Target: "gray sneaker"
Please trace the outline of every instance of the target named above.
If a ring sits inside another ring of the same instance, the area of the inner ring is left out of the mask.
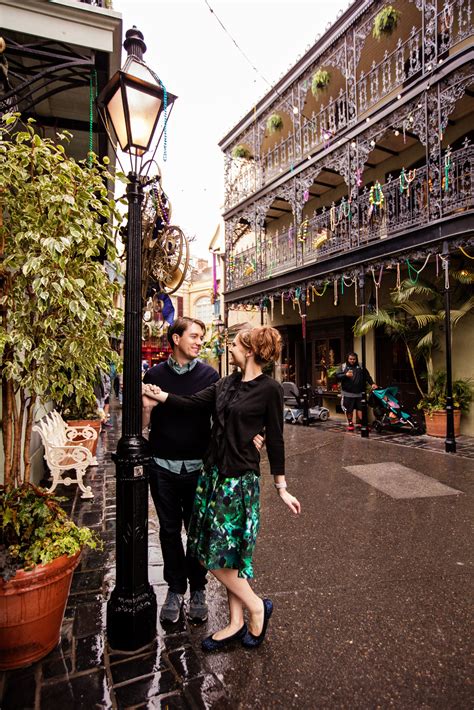
[[[161,609],[160,616],[160,622],[176,623],[179,619],[184,600],[184,595],[170,591],[168,591],[166,599]]]
[[[196,590],[191,594],[188,615],[191,620],[195,622],[205,622],[208,617],[208,607],[206,601],[206,595],[204,590]]]

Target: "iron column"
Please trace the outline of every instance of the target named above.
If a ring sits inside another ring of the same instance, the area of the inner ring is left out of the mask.
[[[446,428],[445,451],[449,453],[456,453],[456,444],[454,428],[454,413],[452,383],[452,354],[451,331],[450,296],[449,271],[449,248],[447,242],[444,242],[443,247],[444,292],[445,300],[445,338],[446,360]]]

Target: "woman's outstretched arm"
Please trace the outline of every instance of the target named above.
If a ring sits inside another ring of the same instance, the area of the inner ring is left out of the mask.
[[[159,386],[150,384],[142,384],[142,398],[144,402],[152,400],[164,404],[175,407],[189,410],[194,409],[212,410],[215,402],[216,390],[216,382],[208,387],[195,394],[186,396],[180,396],[168,393],[162,390]]]

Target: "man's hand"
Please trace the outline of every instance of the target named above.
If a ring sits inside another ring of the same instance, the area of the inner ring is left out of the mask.
[[[156,406],[160,401],[164,401],[162,392],[161,388],[156,385],[148,384],[142,384],[142,401],[143,407],[152,408]]]
[[[372,391],[376,389],[379,389],[378,385],[374,383],[371,385],[371,389]]]
[[[161,403],[165,402],[168,398],[168,392],[164,392],[158,385],[152,385],[148,383],[146,384],[142,384],[142,400],[144,396],[146,399],[153,400],[154,403],[161,402]]]
[[[345,372],[345,376],[351,378],[353,378],[354,372],[353,374],[353,370],[348,370]]]
[[[260,452],[263,447],[265,443],[265,441],[264,437],[259,434],[258,434],[253,438],[253,442],[257,450]]]

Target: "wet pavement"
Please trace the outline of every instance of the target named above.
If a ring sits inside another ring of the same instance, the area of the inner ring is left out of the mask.
[[[250,708],[472,708],[474,699],[469,628],[472,592],[472,506],[474,467],[470,452],[474,442],[466,438],[464,450],[452,456],[422,445],[427,437],[372,436],[367,440],[343,432],[337,422],[311,428],[286,425],[287,475],[291,492],[303,503],[302,517],[294,519],[278,498],[264,463],[262,481],[262,525],[255,557],[256,593],[273,598],[275,608],[265,643],[255,652],[239,647],[212,655],[202,654],[199,640],[226,623],[225,595],[212,579],[208,586],[209,620],[203,627],[191,626],[183,616],[176,626],[165,630],[158,621],[156,642],[132,656],[109,650],[104,634],[106,601],[114,582],[114,467],[109,453],[116,448],[120,413],[113,411],[114,428],[102,432],[98,467],[86,475],[95,495],[94,500],[81,500],[74,489],[61,487],[60,493],[68,496],[67,506],[76,521],[97,528],[105,540],[104,552],[87,551],[75,573],[58,647],[43,660],[23,670],[0,674],[0,704],[2,709],[183,708],[245,709]],[[156,518],[150,510],[150,577],[160,605],[166,594]]]

